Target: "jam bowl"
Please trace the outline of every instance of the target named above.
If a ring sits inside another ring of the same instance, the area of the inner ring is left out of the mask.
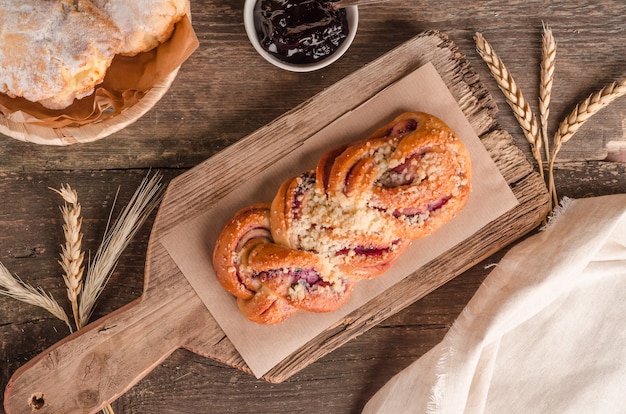
[[[255,50],[266,60],[277,67],[294,72],[309,72],[323,68],[333,63],[347,51],[355,37],[358,25],[358,10],[355,5],[339,9],[334,8],[331,1],[325,0],[244,0],[244,26],[248,37]]]

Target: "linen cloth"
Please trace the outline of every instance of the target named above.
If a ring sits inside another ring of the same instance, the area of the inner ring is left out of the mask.
[[[492,270],[444,338],[439,344],[389,381],[365,406],[363,413],[626,413],[626,194],[583,199],[565,200],[544,229],[512,248]]]

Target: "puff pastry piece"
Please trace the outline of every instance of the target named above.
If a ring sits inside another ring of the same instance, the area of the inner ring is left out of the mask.
[[[125,55],[132,56],[152,49],[168,39],[171,35],[177,22],[188,12],[189,4],[188,0],[93,0],[94,4],[102,10],[121,30],[124,40],[119,53]]]
[[[91,94],[97,84],[101,82],[121,42],[121,35],[118,28],[88,0],[19,0],[0,0],[0,87],[0,92],[12,97],[22,97],[33,102],[38,102],[48,109],[64,109],[75,100]]]

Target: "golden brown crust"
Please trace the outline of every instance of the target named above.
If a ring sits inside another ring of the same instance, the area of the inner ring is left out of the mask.
[[[401,138],[388,161],[389,169],[382,172],[374,188],[368,205],[385,211],[396,220],[396,224],[404,229],[403,234],[405,238],[416,239],[430,234],[449,221],[463,208],[469,197],[472,170],[470,156],[462,142],[448,126],[436,117],[422,113],[407,113],[396,118],[392,132],[410,130],[401,134]],[[415,125],[414,130],[408,125]]]
[[[276,324],[282,322],[298,310],[287,303],[287,301],[277,296],[267,289],[262,289],[249,300],[238,298],[237,303],[239,310],[251,321],[262,324]]]
[[[369,138],[331,150],[321,157],[315,170],[287,180],[281,185],[271,205],[253,206],[239,212],[222,231],[214,255],[214,265],[220,281],[225,288],[238,298],[239,307],[248,318],[258,323],[279,323],[298,309],[316,312],[327,312],[337,309],[347,301],[357,280],[376,277],[388,270],[412,241],[432,233],[449,221],[464,207],[469,196],[471,183],[471,160],[462,142],[448,126],[436,117],[421,112],[409,112],[401,115],[372,134]],[[257,229],[252,238],[249,228]]]
[[[298,309],[314,312],[327,312],[337,309],[349,299],[353,284],[351,280],[334,274],[331,268],[320,256],[310,252],[294,249],[275,243],[271,236],[269,221],[270,206],[266,204],[259,204],[243,208],[229,220],[218,238],[213,254],[213,261],[218,281],[230,293],[237,298],[237,303],[241,312],[252,321],[267,324],[279,323]]]
[[[411,244],[411,239],[398,239],[390,244],[382,245],[362,245],[348,249],[346,254],[351,256],[338,260],[337,269],[357,280],[375,278],[385,273]]]
[[[359,279],[376,277],[388,269],[390,265],[408,246],[410,240],[401,240],[395,234],[383,233],[355,227],[350,228],[338,218],[333,220],[330,216],[337,213],[354,218],[354,212],[344,210],[325,197],[330,191],[320,192],[321,185],[317,179],[317,175],[310,171],[299,176],[288,179],[282,184],[273,200],[270,217],[272,236],[275,242],[294,249],[309,251],[324,255],[341,272]],[[313,217],[316,213],[309,211],[311,207],[317,209],[317,220]],[[321,252],[324,247],[327,251]]]
[[[327,191],[330,195],[335,195],[341,192],[349,197],[367,196],[367,194],[378,177],[377,164],[377,159],[383,156],[384,151],[389,151],[394,147],[397,142],[397,137],[383,137],[379,138],[367,139],[353,144],[349,146],[340,154],[335,159],[328,178]]]
[[[239,298],[248,299],[253,296],[254,286],[248,287],[239,272],[241,263],[245,265],[250,251],[256,244],[267,242],[272,238],[269,229],[269,204],[257,204],[242,209],[230,219],[223,229],[218,238],[213,254],[213,262],[217,278],[221,285],[229,292]]]
[[[272,236],[277,243],[296,248],[299,244],[297,235],[293,230],[293,225],[299,218],[302,214],[302,207],[306,206],[313,190],[315,181],[315,175],[311,172],[295,177],[291,178],[283,182],[272,202],[270,219]]]

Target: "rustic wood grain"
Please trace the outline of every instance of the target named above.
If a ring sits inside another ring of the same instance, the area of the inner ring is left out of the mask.
[[[0,136],[0,259],[10,270],[50,291],[62,302],[64,294],[56,262],[61,238],[56,196],[46,189],[67,181],[79,190],[88,223],[90,245],[93,250],[104,227],[106,215],[118,185],[128,198],[148,168],[160,168],[170,179],[176,177],[423,31],[435,29],[446,33],[466,56],[500,109],[497,118],[498,126],[512,135],[518,149],[531,159],[525,140],[491,77],[475,51],[472,36],[477,30],[484,34],[508,66],[534,108],[537,97],[541,22],[551,25],[558,44],[551,126],[552,130],[575,104],[608,83],[626,77],[624,52],[626,3],[620,0],[521,1],[445,2],[397,0],[361,8],[358,36],[348,53],[326,70],[303,75],[283,72],[265,64],[248,43],[242,24],[241,1],[192,0],[193,21],[201,46],[184,65],[165,97],[139,121],[107,139],[67,149],[41,147]],[[185,350],[178,350],[114,403],[117,413],[248,413],[319,412],[356,413],[385,381],[438,343],[487,273],[483,265],[498,261],[498,253],[279,384],[254,379],[250,375]],[[603,161],[609,141],[624,142],[626,99],[620,99],[594,117],[563,147],[555,175],[560,196],[578,197],[626,192],[623,165]],[[0,296],[0,385],[2,389],[17,369],[68,334],[66,326],[40,310]],[[144,265],[150,228],[146,227],[126,252],[97,308],[95,318],[102,317],[138,298],[143,290]]]
[[[144,291],[141,298],[61,341],[20,368],[6,387],[5,406],[10,413],[30,412],[29,398],[40,395],[45,404],[38,411],[42,413],[67,412],[91,412],[115,400],[178,348],[185,347],[197,353],[248,372],[248,368],[176,266],[160,242],[161,237],[183,220],[204,211],[226,194],[276,160],[288,154],[320,129],[427,62],[431,62],[449,87],[475,131],[484,137],[520,204],[501,218],[494,221],[467,240],[434,260],[318,336],[262,377],[271,382],[282,382],[312,363],[447,282],[472,266],[535,228],[545,217],[549,209],[549,197],[543,182],[515,146],[511,137],[501,130],[486,134],[495,124],[493,101],[479,82],[470,65],[446,36],[437,32],[426,32],[403,44],[366,67],[349,76],[217,155],[172,181],[156,218],[148,253]],[[263,143],[273,151],[255,151],[255,164],[246,163],[245,157]]]

